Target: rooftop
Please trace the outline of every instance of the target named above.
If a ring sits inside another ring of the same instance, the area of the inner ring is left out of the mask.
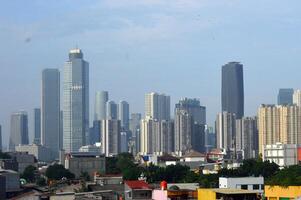
[[[150,187],[146,182],[137,180],[138,181],[125,181],[126,186],[127,185],[132,189],[150,189]]]
[[[190,157],[188,158],[193,157],[205,157],[207,156],[197,151],[191,150],[193,151],[191,151],[187,153],[182,157],[186,158]]]
[[[224,194],[230,194],[228,195],[233,194],[255,194],[259,193],[257,191],[247,190],[236,189],[222,188],[217,188],[215,189],[204,189],[207,190],[211,190],[217,193]],[[201,188],[200,190],[202,190]]]

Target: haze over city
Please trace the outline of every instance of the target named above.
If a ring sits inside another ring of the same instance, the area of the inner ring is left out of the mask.
[[[207,106],[207,122],[213,127],[216,115],[221,109],[221,66],[230,61],[240,61],[244,66],[245,116],[255,116],[260,103],[276,103],[278,88],[300,88],[300,34],[301,16],[299,10],[301,2],[297,1],[276,1],[206,1],[190,0],[180,1],[144,0],[106,0],[99,1],[3,1],[0,10],[0,64],[1,68],[0,79],[1,105],[0,121],[3,131],[4,145],[8,145],[10,114],[15,111],[24,110],[29,111],[29,126],[32,127],[33,108],[40,106],[41,76],[43,68],[58,68],[62,71],[64,63],[68,58],[69,50],[77,46],[83,50],[86,59],[90,64],[90,117],[93,113],[94,95],[97,90],[106,90],[110,92],[110,98],[116,101],[125,100],[129,102],[131,112],[144,112],[144,95],[149,92],[157,91],[171,96],[172,114],[174,104],[182,97],[198,98],[203,106]],[[30,129],[30,141],[34,138]]]

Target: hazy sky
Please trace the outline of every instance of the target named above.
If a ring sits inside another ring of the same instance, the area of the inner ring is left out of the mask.
[[[29,122],[32,127],[32,109],[40,106],[40,93],[41,71],[45,68],[62,68],[67,58],[69,50],[77,45],[83,50],[85,59],[90,63],[90,102],[93,106],[95,90],[109,90],[112,101],[127,100],[130,104],[132,112],[144,112],[144,93],[152,91],[165,93],[171,96],[173,104],[183,97],[197,97],[207,108],[207,117],[209,124],[213,125],[216,113],[220,110],[220,98],[221,66],[230,61],[240,61],[244,66],[245,88],[245,105],[246,115],[255,115],[260,103],[275,103],[278,88],[283,87],[301,88],[301,67],[301,1],[249,0],[103,0],[53,0],[49,1],[33,0],[2,0],[0,10],[0,92],[1,96],[0,111],[0,123],[3,127],[4,142],[6,146],[9,133],[10,113],[23,109],[29,112]]]

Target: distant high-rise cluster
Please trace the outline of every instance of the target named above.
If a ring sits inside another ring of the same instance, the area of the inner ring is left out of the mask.
[[[27,112],[23,111],[19,111],[21,112],[16,112],[11,115],[10,128],[11,132],[10,133],[9,146],[9,150],[11,151],[15,151],[15,147],[21,144],[21,145],[25,144],[29,144],[28,129],[28,117]]]

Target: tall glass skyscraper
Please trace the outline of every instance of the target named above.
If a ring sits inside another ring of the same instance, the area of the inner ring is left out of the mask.
[[[10,135],[9,146],[9,150],[11,151],[15,151],[15,146],[26,144],[30,143],[29,142],[28,133],[28,116],[26,112],[22,111],[21,112],[17,112],[12,114],[11,117]]]
[[[128,131],[129,129],[129,114],[130,116],[129,110],[129,106],[128,102],[124,101],[120,101],[119,103],[118,112],[118,118],[121,122],[121,127],[123,130],[124,131]]]
[[[96,91],[95,99],[94,116],[94,120],[102,120],[106,119],[106,104],[108,101],[109,100],[109,96],[108,91],[98,91],[97,93]]]
[[[277,104],[280,105],[291,105],[293,104],[293,100],[294,90],[293,88],[283,88],[279,89],[279,91],[277,100]]]
[[[41,109],[39,108],[35,108],[34,111],[34,140],[34,144],[41,144]]]
[[[41,106],[41,144],[51,149],[57,157],[60,149],[60,91],[60,73],[58,69],[44,69],[42,73],[42,92],[41,101],[42,99]]]
[[[238,62],[230,62],[222,66],[222,99],[222,111],[230,112],[235,114],[237,119],[241,119],[244,115],[244,91],[243,70],[243,65]]]
[[[82,51],[78,48],[70,50],[69,55],[69,60],[65,62],[64,69],[63,97],[63,147],[66,152],[77,152],[81,146],[85,145],[88,138],[89,132],[89,63],[84,60]]]
[[[106,119],[112,119],[117,120],[118,118],[118,108],[117,104],[113,101],[108,101],[106,105]]]

